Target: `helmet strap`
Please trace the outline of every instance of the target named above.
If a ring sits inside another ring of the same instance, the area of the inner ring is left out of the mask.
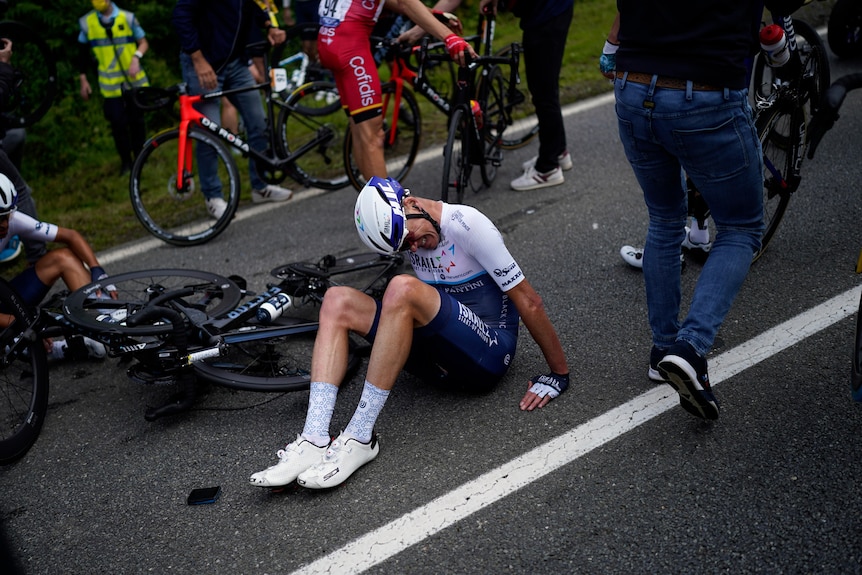
[[[437,221],[432,218],[424,209],[417,205],[414,207],[422,213],[416,214],[405,214],[406,219],[415,219],[420,218],[429,221],[437,233],[442,239],[442,234],[440,226]]]

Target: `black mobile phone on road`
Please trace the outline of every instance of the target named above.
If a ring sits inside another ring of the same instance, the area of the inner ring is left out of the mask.
[[[214,503],[219,498],[221,491],[220,486],[214,486],[216,487],[192,489],[187,499],[188,505],[197,505]]]

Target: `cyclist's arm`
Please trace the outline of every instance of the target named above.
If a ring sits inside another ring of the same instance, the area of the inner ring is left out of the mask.
[[[565,354],[555,329],[548,317],[541,298],[528,281],[524,279],[514,287],[506,292],[518,311],[522,321],[541,350],[551,372],[564,375],[570,374]],[[520,403],[521,409],[530,410],[536,407],[543,407],[551,400],[551,396],[540,397],[528,390]]]
[[[56,236],[54,241],[65,244],[87,267],[91,269],[100,265],[92,248],[83,236],[75,230],[68,228],[58,227]]]

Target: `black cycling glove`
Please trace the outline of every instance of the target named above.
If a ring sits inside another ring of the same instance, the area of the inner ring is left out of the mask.
[[[569,385],[569,374],[558,374],[551,371],[549,374],[534,376],[531,380],[533,383],[529,391],[536,394],[540,398],[547,396],[554,400],[557,397],[567,389]]]

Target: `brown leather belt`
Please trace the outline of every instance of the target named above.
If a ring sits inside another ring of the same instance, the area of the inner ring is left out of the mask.
[[[686,80],[670,77],[658,76],[655,83],[655,87],[685,90],[687,82]],[[653,75],[644,73],[634,72],[628,72],[627,81],[636,83],[649,85],[652,83]],[[696,82],[692,82],[692,89],[696,91],[722,91],[723,88]],[[616,77],[622,79],[626,73],[622,71],[616,71]]]

